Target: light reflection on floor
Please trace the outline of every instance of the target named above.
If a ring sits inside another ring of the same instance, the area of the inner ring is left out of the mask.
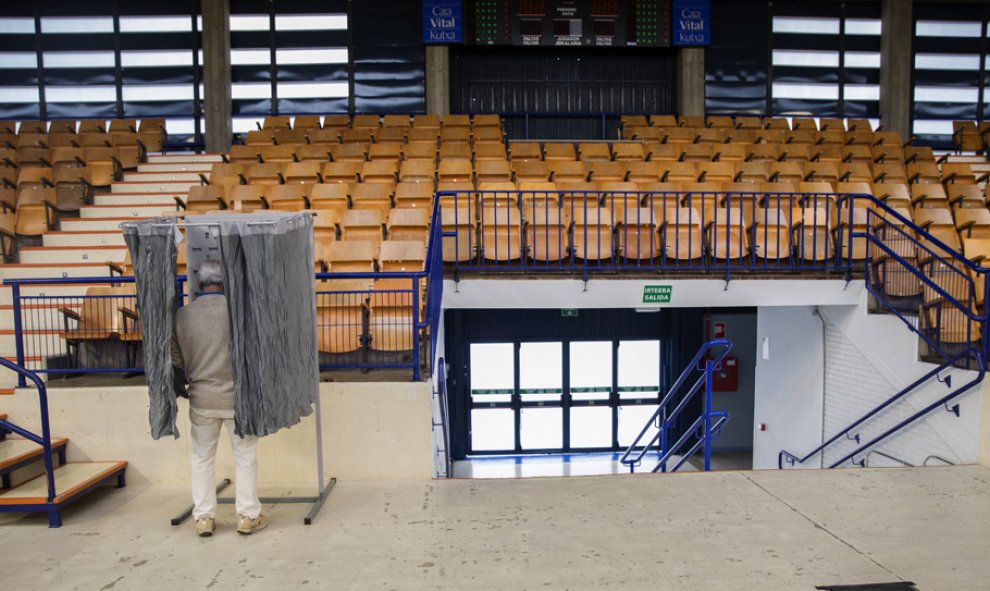
[[[494,456],[481,456],[454,462],[452,477],[459,478],[491,479],[512,478],[582,476],[621,474],[629,473],[629,468],[618,461],[622,453],[614,452],[598,453]],[[714,470],[751,470],[751,453],[739,454],[714,454],[710,467]],[[641,466],[636,468],[636,473],[648,472],[654,467],[659,454],[652,452],[643,458]],[[698,471],[704,459],[699,455],[683,465],[679,471]],[[669,468],[673,466],[680,457],[674,457],[668,464]]]

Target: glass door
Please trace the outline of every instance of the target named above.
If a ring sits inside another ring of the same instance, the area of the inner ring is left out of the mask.
[[[617,373],[618,395],[618,443],[620,448],[628,447],[637,437],[652,414],[657,411],[659,400],[660,370],[660,344],[658,340],[638,340],[634,341],[620,341],[618,345],[618,369]],[[644,443],[659,431],[655,423],[644,437]]]
[[[472,452],[485,452],[500,451],[513,452],[516,448],[515,414],[511,404],[515,390],[515,348],[513,343],[478,344],[473,342],[470,346],[470,386],[471,402],[470,425],[470,448]]]
[[[520,446],[523,451],[542,450],[558,450],[563,447],[563,416],[562,403],[563,385],[562,356],[563,346],[561,342],[540,342],[536,343],[521,343],[519,349]]]
[[[591,342],[569,342],[569,447],[573,450],[604,448],[610,449],[614,446],[612,397],[613,383],[613,350],[614,346],[612,341],[595,341]]]

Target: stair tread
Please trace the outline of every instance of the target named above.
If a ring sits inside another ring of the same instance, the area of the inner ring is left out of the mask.
[[[0,470],[1,470],[34,457],[41,457],[43,454],[43,448],[39,445],[27,439],[7,439],[0,442]],[[68,438],[52,438],[52,445],[53,449],[65,446],[68,442]]]
[[[54,500],[56,504],[66,502],[76,495],[84,492],[91,486],[124,470],[127,465],[127,461],[103,461],[101,462],[71,462],[54,469],[56,496]],[[47,480],[44,474],[0,494],[0,506],[7,505],[45,504],[47,496]]]

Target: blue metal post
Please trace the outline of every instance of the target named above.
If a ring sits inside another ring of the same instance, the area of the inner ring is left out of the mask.
[[[711,467],[711,420],[712,398],[712,385],[713,363],[712,359],[706,359],[705,374],[705,412],[704,430],[705,428],[704,439],[705,471],[710,471]]]
[[[418,382],[421,376],[420,367],[420,339],[419,316],[419,281],[418,277],[414,276],[411,278],[413,298],[412,323],[411,329],[413,333],[413,381]]]
[[[665,457],[668,450],[669,441],[668,440],[669,424],[667,418],[667,413],[666,408],[662,412],[661,419],[661,449],[660,451],[661,457]],[[661,471],[665,473],[667,470],[667,463],[665,460],[661,465]]]
[[[14,324],[16,355],[16,362],[19,367],[26,368],[25,361],[21,312],[20,287],[19,283],[11,283],[13,306]],[[18,387],[26,387],[26,381],[25,377],[22,373],[18,373]]]

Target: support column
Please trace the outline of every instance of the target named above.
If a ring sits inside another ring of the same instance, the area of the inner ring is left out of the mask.
[[[230,150],[232,139],[232,116],[230,42],[229,0],[202,0],[202,30],[204,89],[205,143],[207,152],[226,152]]]
[[[705,50],[701,47],[683,47],[678,51],[677,66],[677,101],[676,108],[679,115],[686,116],[705,116]]]
[[[901,0],[883,0],[881,19],[882,26],[880,84],[880,117],[886,131],[897,131],[906,142],[910,138],[911,126],[911,70],[912,48],[912,3]]]
[[[428,114],[445,115],[450,112],[450,97],[449,74],[450,69],[449,46],[443,45],[427,45],[425,54],[426,64],[426,109]]]

